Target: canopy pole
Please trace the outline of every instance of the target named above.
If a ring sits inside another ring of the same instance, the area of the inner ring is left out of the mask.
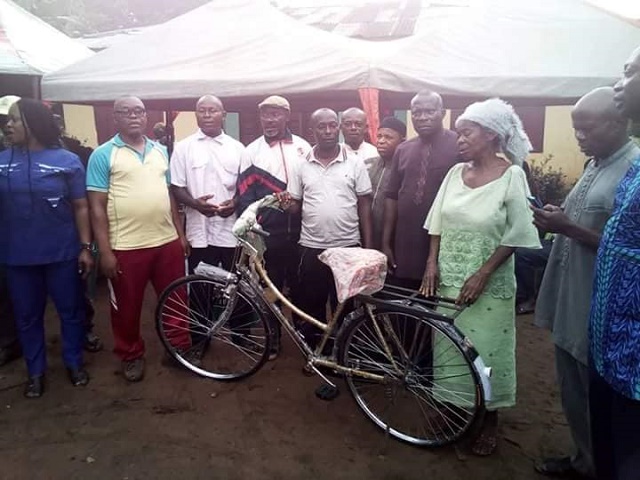
[[[174,148],[175,137],[174,124],[173,126],[174,118],[172,110],[165,110],[165,131],[167,139],[167,145],[166,145],[169,157],[170,159]]]
[[[358,89],[361,102],[366,115],[369,129],[369,135],[371,143],[376,144],[377,134],[379,128],[380,122],[379,93],[379,89],[366,87]]]
[[[41,77],[39,76],[32,76],[31,79],[31,89],[32,93],[31,94],[33,99],[41,100],[42,98],[41,93],[41,89],[40,85]]]

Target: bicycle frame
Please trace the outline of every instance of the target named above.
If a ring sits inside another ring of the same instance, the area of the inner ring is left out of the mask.
[[[255,295],[259,300],[279,322],[303,353],[307,360],[307,365],[327,381],[332,384],[316,367],[320,366],[329,368],[349,376],[357,376],[384,383],[392,381],[391,377],[374,374],[341,365],[337,362],[335,345],[330,357],[323,356],[322,352],[331,335],[335,331],[339,319],[344,311],[345,303],[339,303],[329,322],[322,322],[303,311],[290,301],[273,283],[265,269],[262,257],[263,249],[242,238],[238,238],[240,244],[234,260],[236,274],[216,267],[206,266],[196,268],[196,272],[216,277],[233,289],[229,291],[230,300],[233,296],[233,290],[243,282],[251,290],[247,293]],[[402,370],[394,359],[391,348],[383,332],[392,340],[405,365],[410,357],[395,334],[387,318],[383,318],[381,323],[374,315],[374,307],[385,301],[367,296],[357,296],[363,303],[364,310],[371,320],[375,332],[395,373],[402,377],[407,373]],[[278,300],[300,318],[323,332],[322,339],[313,351],[304,338],[295,328],[291,320],[285,316],[280,308],[274,303]],[[444,321],[451,324],[454,318],[464,309],[449,301],[445,306],[455,311],[454,317],[448,317],[430,309],[429,315],[434,320]],[[220,322],[233,311],[235,304],[232,299],[221,315]],[[254,237],[253,241],[259,244],[261,239]],[[405,295],[395,294],[401,298],[408,299]],[[394,308],[402,306],[393,303]],[[416,310],[412,308],[411,313],[416,314]],[[266,290],[260,283],[266,284]],[[431,302],[432,307],[438,303]],[[261,234],[254,231],[254,235]]]

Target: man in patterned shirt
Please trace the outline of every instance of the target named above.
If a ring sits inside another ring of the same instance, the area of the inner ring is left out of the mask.
[[[594,90],[581,98],[572,111],[572,120],[576,138],[581,149],[590,159],[583,174],[567,197],[562,208],[548,204],[542,209],[534,208],[534,222],[542,231],[556,233],[536,304],[536,324],[550,330],[555,347],[556,368],[562,405],[576,448],[575,455],[546,459],[535,466],[536,470],[544,475],[563,476],[593,476],[593,465],[589,421],[588,325],[594,266],[603,228],[612,212],[615,192],[618,184],[640,153],[640,149],[628,138],[626,120],[616,108],[613,100],[614,92],[611,87],[603,87]]]
[[[640,474],[640,280],[640,174],[640,156],[621,181],[616,193],[613,212],[604,229],[598,253],[590,319],[590,403],[593,449],[597,478],[612,480],[636,480]],[[624,116],[633,120],[640,120],[640,46],[631,55],[624,67],[623,78],[614,86],[616,106]]]

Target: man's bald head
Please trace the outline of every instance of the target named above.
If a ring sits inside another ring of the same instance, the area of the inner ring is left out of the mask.
[[[145,106],[140,98],[133,96],[123,96],[115,101],[113,106],[114,118],[114,122],[117,132],[126,137],[130,140],[141,137],[145,132],[147,125],[147,119]]]
[[[365,112],[359,108],[353,107],[344,111],[341,116],[340,127],[346,143],[355,150],[357,150],[365,139],[367,127],[368,126]]]
[[[580,99],[572,110],[572,120],[576,138],[581,149],[586,155],[601,159],[610,156],[628,141],[627,132],[627,122],[615,105],[614,98],[614,89],[610,87],[602,87],[591,91]]]
[[[329,150],[334,148],[338,144],[339,134],[338,116],[336,112],[328,108],[321,108],[312,113],[310,119],[310,126],[319,149],[324,150]]]
[[[127,95],[128,96],[123,96],[115,100],[113,107],[114,111],[115,111],[123,107],[130,107],[131,105],[142,106],[144,109],[144,104],[140,98],[135,96]]]
[[[437,93],[430,90],[424,90],[416,94],[411,101],[411,115],[413,126],[421,138],[428,140],[442,130],[442,122],[445,113],[441,96]]]
[[[420,91],[412,98],[411,103],[411,107],[417,102],[431,101],[435,102],[438,107],[442,109],[443,107],[443,101],[441,95],[431,90],[426,89]]]
[[[214,138],[222,133],[223,124],[226,113],[222,101],[217,97],[213,95],[205,95],[200,98],[196,104],[196,118],[198,126],[203,133],[208,136]]]
[[[218,106],[221,110],[225,110],[222,102],[217,96],[209,94],[203,96],[197,101],[196,106],[196,111],[200,105],[205,104],[214,104]]]
[[[310,117],[310,126],[313,128],[319,121],[335,120],[337,123],[338,117],[337,113],[334,110],[327,108],[320,108],[313,112]]]
[[[578,100],[572,110],[572,113],[589,113],[600,116],[604,120],[618,120],[622,119],[622,115],[616,107],[614,100],[614,89],[611,87],[600,87],[591,91]]]

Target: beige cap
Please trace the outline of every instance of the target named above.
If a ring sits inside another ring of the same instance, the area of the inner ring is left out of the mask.
[[[268,97],[259,104],[259,108],[265,107],[270,106],[268,107],[273,107],[282,108],[290,112],[290,105],[287,99],[281,96],[274,95]]]
[[[19,100],[20,100],[20,96],[10,95],[6,95],[8,96],[0,97],[0,115],[8,115],[9,110],[12,105]]]

